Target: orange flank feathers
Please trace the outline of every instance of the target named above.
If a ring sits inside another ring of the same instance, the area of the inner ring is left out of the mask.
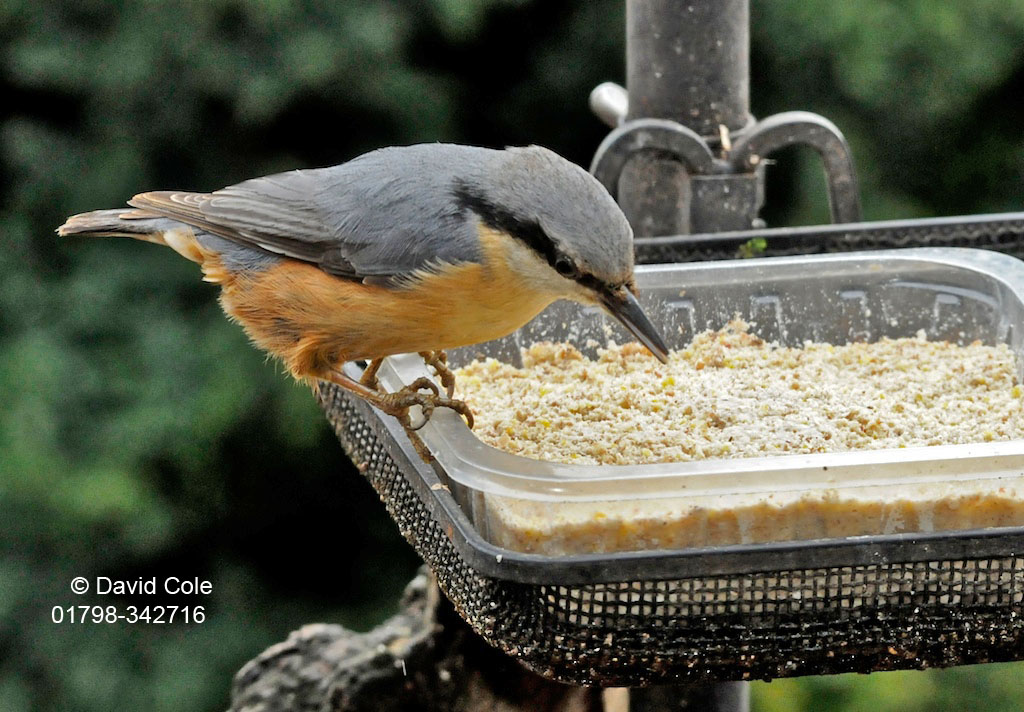
[[[330,275],[311,264],[288,260],[268,269],[236,272],[226,268],[216,253],[201,246],[192,238],[191,243],[200,251],[205,280],[222,285],[221,304],[228,315],[239,322],[256,345],[279,358],[297,379],[315,379],[337,369],[346,361],[375,358],[398,353],[445,349],[499,338],[523,325],[552,301],[528,289],[503,270],[493,270],[486,264],[467,263],[443,266],[415,277],[399,288],[371,285]],[[189,246],[174,244],[174,249],[191,258]]]

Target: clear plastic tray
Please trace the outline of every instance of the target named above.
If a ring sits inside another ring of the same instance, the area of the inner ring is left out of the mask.
[[[649,549],[669,549],[908,532],[924,532],[1024,524],[1024,441],[626,466],[571,465],[532,460],[505,453],[480,442],[454,413],[441,409],[419,433],[438,461],[455,496],[485,539],[507,549],[550,555]],[[643,306],[672,349],[684,346],[700,331],[723,326],[735,313],[756,324],[755,334],[790,346],[809,340],[842,343],[911,336],[923,329],[931,341],[1007,343],[1018,356],[1018,380],[1024,359],[1024,262],[995,252],[950,248],[926,248],[707,263],[641,266],[636,271]],[[517,363],[521,349],[541,340],[567,341],[593,356],[587,342],[629,341],[628,335],[597,309],[560,302],[510,337],[449,353],[455,366],[482,355]],[[383,385],[391,390],[427,373],[421,359],[412,354],[389,358],[380,373]]]

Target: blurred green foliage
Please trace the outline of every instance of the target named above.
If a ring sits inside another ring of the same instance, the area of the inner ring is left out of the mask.
[[[432,0],[421,2],[254,0],[6,1],[0,5],[0,510],[0,710],[224,709],[230,676],[243,662],[305,621],[330,620],[365,629],[386,616],[417,563],[362,480],[352,472],[306,389],[291,384],[221,316],[212,288],[199,282],[196,268],[167,250],[125,240],[57,240],[52,231],[69,213],[121,205],[132,193],[155,188],[210,189],[279,169],[336,163],[379,145],[442,140],[492,145],[542,143],[585,165],[605,131],[585,108],[591,86],[623,75],[621,0]],[[849,135],[857,160],[869,219],[1021,209],[1024,162],[1020,117],[1024,115],[1024,1],[973,0],[956,4],[908,1],[753,0],[752,97],[755,114],[803,108],[829,116]],[[779,682],[756,686],[756,710],[965,710],[983,696],[988,710],[1022,709],[1015,665],[954,671]],[[213,580],[205,622],[194,626],[54,625],[50,606],[111,601],[69,593],[73,576],[135,578],[173,575]],[[822,221],[827,214],[820,170],[813,157],[784,151],[770,174],[768,217],[773,225]]]
[[[818,710],[833,712],[963,712],[974,710],[989,712],[1018,712],[1024,708],[1024,686],[1022,682],[1022,663],[1010,663],[918,672],[913,671],[807,678],[753,683],[753,712],[795,712]]]

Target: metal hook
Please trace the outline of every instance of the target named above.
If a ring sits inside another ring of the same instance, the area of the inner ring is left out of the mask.
[[[698,175],[715,173],[720,167],[704,139],[692,130],[674,121],[662,119],[641,119],[628,122],[609,133],[599,146],[589,170],[605,187],[613,197],[617,197],[619,178],[628,159],[637,151],[654,150],[666,153],[679,160],[687,169],[689,173]]]
[[[768,155],[782,148],[794,145],[807,145],[816,150],[823,160],[827,183],[832,223],[860,222],[861,212],[857,182],[852,156],[847,141],[841,132],[831,121],[814,113],[802,111],[790,111],[769,116],[744,133],[733,145],[729,162],[736,173],[751,172]]]

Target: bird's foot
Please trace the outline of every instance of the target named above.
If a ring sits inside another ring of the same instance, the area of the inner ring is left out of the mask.
[[[384,358],[376,358],[371,360],[365,369],[359,381],[364,386],[374,391],[380,392],[380,385],[377,376],[379,370],[383,362]]]
[[[394,416],[401,424],[418,454],[428,464],[433,461],[433,457],[417,433],[429,420],[436,408],[443,407],[451,409],[465,418],[471,429],[475,421],[472,412],[463,401],[440,395],[437,386],[430,378],[422,377],[402,389],[393,393],[380,394],[379,400],[374,404],[384,412]],[[419,406],[422,411],[422,419],[419,423],[413,424],[408,411],[413,406]]]
[[[446,391],[448,398],[452,398],[455,390],[455,376],[447,364],[447,356],[446,352],[442,350],[430,351],[419,352],[419,354],[424,360],[427,365],[433,367],[437,375],[440,379]]]
[[[381,361],[375,358],[358,381],[339,371],[323,374],[322,379],[336,384],[357,395],[387,414],[396,418],[405,430],[416,451],[427,464],[434,461],[429,451],[415,432],[424,426],[437,408],[449,408],[464,417],[471,429],[474,423],[473,414],[465,403],[448,395],[441,395],[438,385],[429,377],[422,377],[394,393],[382,392],[377,381],[376,373]],[[414,425],[409,414],[412,406],[419,406],[422,411],[422,421]]]
[[[416,431],[428,422],[435,409],[442,407],[451,409],[463,416],[471,429],[474,423],[473,414],[464,402],[439,393],[437,385],[428,377],[422,377],[397,392],[379,394],[379,400],[373,404],[381,410],[396,417],[407,416],[411,406],[419,406],[422,411],[422,421],[415,425],[406,426],[407,430]]]

